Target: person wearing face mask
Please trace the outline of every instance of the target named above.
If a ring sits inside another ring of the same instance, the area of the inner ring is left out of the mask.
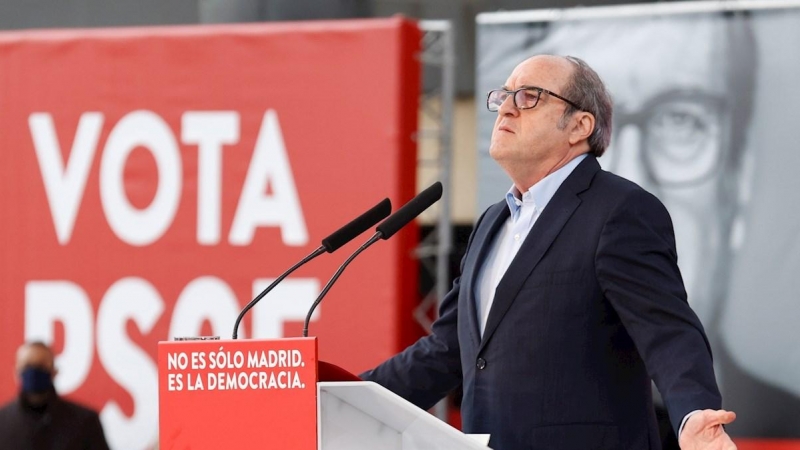
[[[16,369],[20,395],[0,409],[0,447],[18,450],[108,450],[108,446],[97,412],[62,398],[56,392],[53,381],[57,371],[54,364],[54,356],[50,348],[42,342],[30,342],[22,345],[17,352]]]

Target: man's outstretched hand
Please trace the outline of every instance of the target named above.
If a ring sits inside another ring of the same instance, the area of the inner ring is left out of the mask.
[[[735,420],[736,416],[734,412],[722,410],[709,410],[698,411],[687,419],[679,438],[679,443],[681,450],[736,450],[736,446],[732,441],[723,428],[723,424],[729,424]]]

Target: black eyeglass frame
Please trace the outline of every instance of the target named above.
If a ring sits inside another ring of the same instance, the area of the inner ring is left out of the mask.
[[[489,100],[493,92],[505,92],[511,96],[515,107],[520,110],[532,109],[537,106],[541,97],[542,93],[545,93],[563,101],[579,111],[584,111],[586,110],[574,102],[560,95],[546,89],[534,86],[525,86],[515,90],[499,89],[490,90],[487,94],[486,105],[487,103],[487,109],[491,112],[495,112],[499,111],[499,104],[497,109],[493,110],[490,105]],[[529,107],[520,107],[517,103],[516,95],[521,91],[537,91],[536,101]]]
[[[728,97],[693,89],[671,89],[647,101],[636,111],[619,110],[614,116],[612,142],[616,141],[620,132],[630,126],[637,128],[640,132],[639,139],[639,146],[645,173],[649,181],[662,188],[692,187],[704,183],[720,174],[724,168],[730,165],[730,154],[733,150],[729,142],[732,131],[732,103]],[[716,118],[722,130],[721,137],[722,141],[718,143],[714,164],[705,172],[694,177],[679,181],[669,180],[658,174],[653,161],[652,147],[645,144],[648,138],[649,129],[647,124],[659,106],[671,101],[684,102],[690,102],[704,106],[712,112],[708,117]],[[611,165],[605,169],[614,172],[619,163],[618,157],[611,160]]]

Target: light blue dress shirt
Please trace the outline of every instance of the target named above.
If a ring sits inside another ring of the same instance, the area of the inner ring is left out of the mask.
[[[570,161],[565,165],[538,182],[522,194],[513,185],[506,195],[506,201],[511,214],[492,242],[490,250],[479,271],[476,284],[478,291],[476,295],[479,329],[482,337],[494,297],[496,288],[538,218],[563,182],[587,155],[582,154]]]

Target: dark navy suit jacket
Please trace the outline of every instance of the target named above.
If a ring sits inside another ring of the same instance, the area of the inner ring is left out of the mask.
[[[490,446],[496,450],[523,450],[659,449],[660,443],[651,397],[651,376],[661,392],[676,431],[683,417],[692,410],[722,407],[714,376],[710,348],[699,320],[688,305],[678,266],[673,229],[669,214],[659,200],[631,182],[602,170],[593,156],[587,156],[567,178],[541,214],[498,286],[482,338],[479,333],[476,312],[476,276],[496,234],[510,214],[504,201],[490,207],[477,222],[462,263],[461,275],[443,301],[433,333],[361,377],[378,383],[426,410],[459,384],[463,385],[462,418],[465,433],[491,433]]]

